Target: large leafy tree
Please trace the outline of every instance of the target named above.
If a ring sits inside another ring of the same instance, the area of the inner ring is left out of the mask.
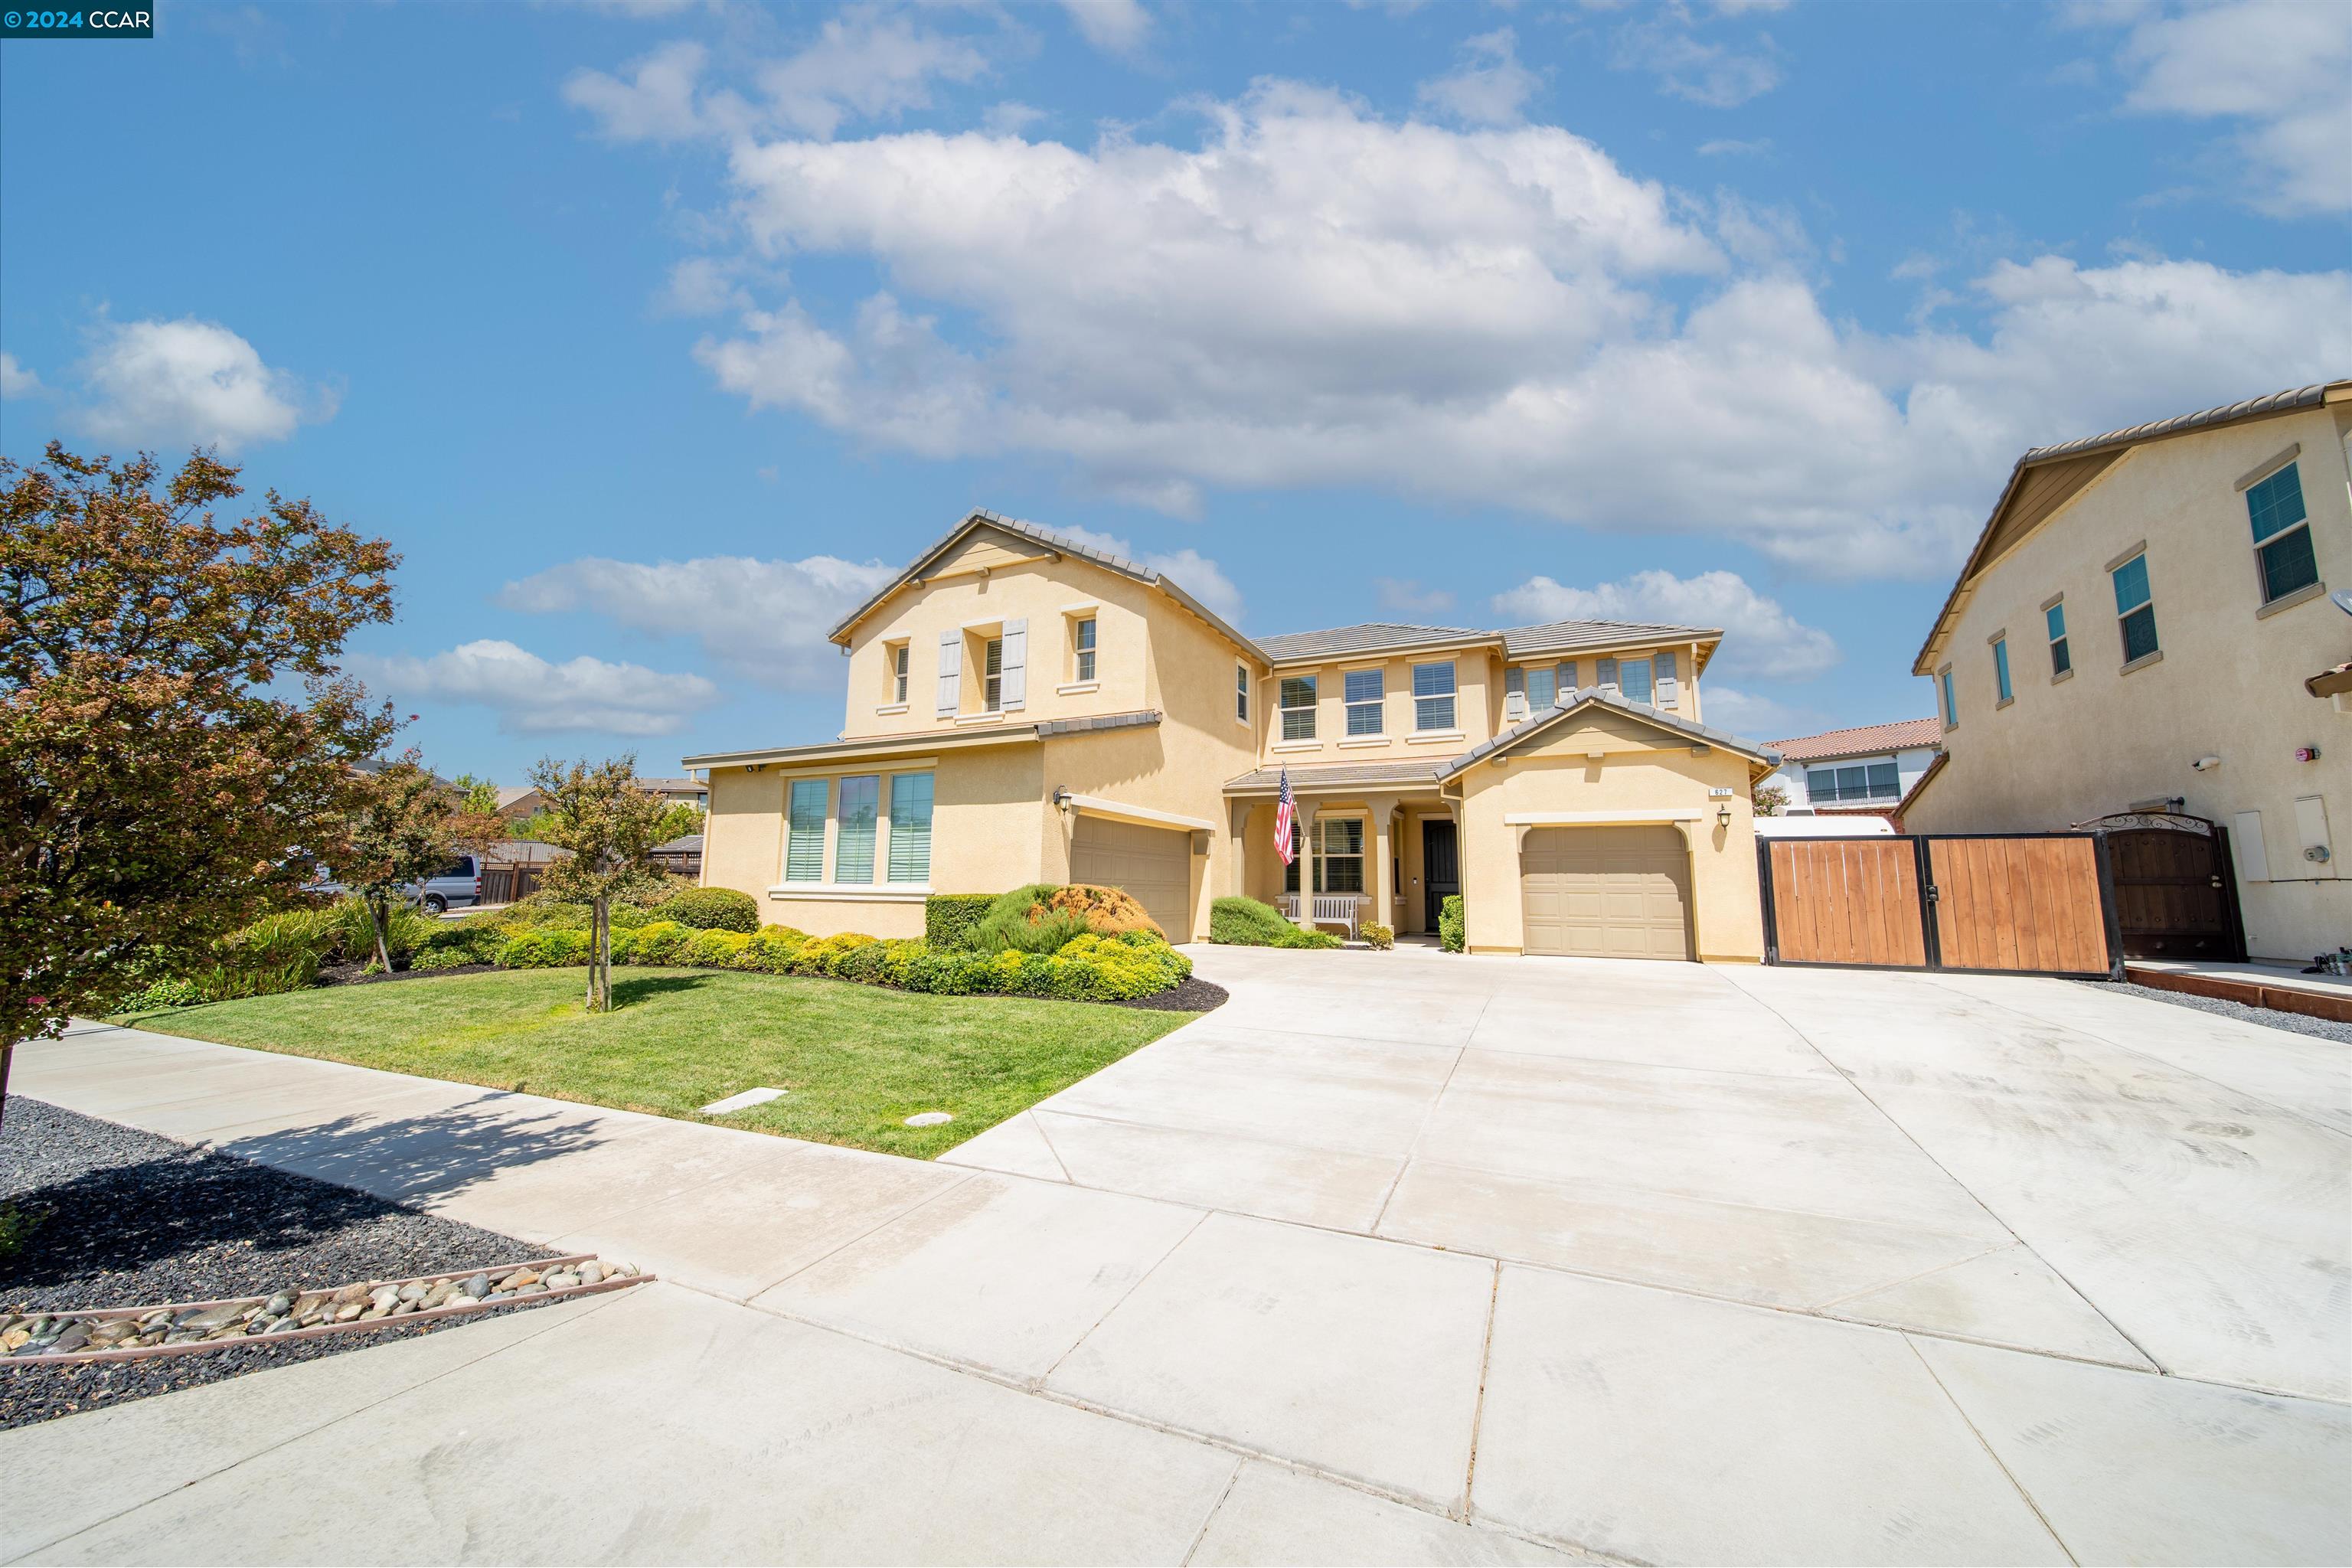
[[[542,885],[561,896],[591,904],[591,950],[586,1005],[589,1011],[608,1011],[612,1007],[610,907],[614,900],[655,881],[659,874],[650,852],[664,841],[664,801],[635,784],[634,753],[593,765],[583,761],[563,763],[545,758],[531,771],[530,781],[549,803],[541,816],[541,841],[572,852],[546,868]]]
[[[370,914],[378,963],[387,972],[392,965],[387,939],[389,905],[411,885],[432,876],[461,850],[483,851],[504,837],[504,825],[493,809],[481,810],[472,793],[431,773],[414,749],[366,773],[356,785],[354,806],[339,837],[332,869],[338,881],[362,899]]]
[[[240,497],[239,469],[200,449],[166,479],[152,457],[82,458],[52,442],[34,467],[0,459],[0,1045],[59,1029],[69,1011],[100,1011],[137,984],[136,962],[197,952],[307,882],[351,811],[358,763],[379,750],[395,728],[393,716],[338,674],[337,657],[352,629],[393,617],[393,550],[273,491],[249,515],[224,523],[210,510]]]

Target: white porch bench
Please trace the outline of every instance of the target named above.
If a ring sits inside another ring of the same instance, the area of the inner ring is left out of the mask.
[[[1313,927],[1327,924],[1344,925],[1349,941],[1359,938],[1363,908],[1369,901],[1365,896],[1358,894],[1316,894],[1309,896],[1286,892],[1277,906],[1293,923]],[[1309,899],[1310,908],[1305,919],[1301,914],[1302,896]]]

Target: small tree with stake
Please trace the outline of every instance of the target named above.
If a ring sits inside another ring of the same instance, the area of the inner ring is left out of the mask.
[[[362,777],[357,788],[357,803],[334,857],[337,879],[362,899],[370,915],[378,964],[388,973],[393,965],[387,939],[389,904],[404,888],[432,876],[459,850],[483,850],[501,837],[503,825],[493,812],[478,811],[466,793],[429,773],[414,749]]]
[[[635,784],[635,754],[592,765],[584,761],[564,763],[545,758],[531,771],[530,781],[547,801],[541,840],[572,853],[548,867],[543,884],[554,893],[592,905],[587,1007],[593,1013],[612,1009],[610,911],[612,900],[658,879],[651,851],[663,842],[664,801]]]

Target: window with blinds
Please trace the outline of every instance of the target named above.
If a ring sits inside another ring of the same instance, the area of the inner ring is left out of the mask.
[[[2129,664],[2158,652],[2159,646],[2145,553],[2135,556],[2111,573],[2122,639],[2125,663]]]
[[[1317,866],[1317,891],[1328,893],[1361,893],[1364,889],[1364,821],[1357,818],[1325,818],[1317,823],[1321,852]]]
[[[1617,674],[1620,695],[1627,701],[1650,706],[1654,699],[1654,667],[1651,658],[1635,659],[1621,659],[1617,661]]]
[[[1075,628],[1075,658],[1074,678],[1078,683],[1097,680],[1097,620],[1091,616],[1077,620]]]
[[[925,883],[929,879],[934,780],[930,773],[901,773],[891,777],[887,880],[896,883]]]
[[[1345,703],[1347,710],[1347,733],[1350,736],[1377,736],[1383,732],[1382,712],[1384,695],[1384,675],[1381,669],[1348,671],[1345,676]]]
[[[818,882],[823,880],[828,782],[821,777],[792,780],[789,797],[787,846],[784,879],[788,882]]]
[[[1412,673],[1415,712],[1415,729],[1419,731],[1449,731],[1455,729],[1455,665],[1450,662],[1414,665]]]
[[[1286,741],[1311,740],[1316,738],[1317,679],[1313,677],[1282,679],[1278,686],[1282,739]]]
[[[2248,489],[2245,493],[2266,605],[2320,581],[2299,476],[2299,465],[2292,462]]]
[[[1002,710],[1003,697],[1003,638],[992,638],[985,643],[983,675],[983,711],[995,712]]]
[[[866,884],[874,881],[876,837],[879,802],[879,779],[876,775],[845,777],[840,781],[835,847],[834,881],[843,884]]]

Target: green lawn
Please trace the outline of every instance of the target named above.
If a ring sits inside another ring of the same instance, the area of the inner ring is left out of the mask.
[[[149,1030],[924,1158],[935,1156],[1198,1016],[1078,1003],[910,994],[835,981],[694,970],[616,970],[614,1012],[596,1016],[582,1009],[583,970],[505,972],[316,989],[121,1018]],[[785,1098],[723,1118],[701,1118],[698,1107],[761,1085],[789,1089]],[[952,1123],[919,1129],[901,1125],[908,1114],[949,1110]]]

